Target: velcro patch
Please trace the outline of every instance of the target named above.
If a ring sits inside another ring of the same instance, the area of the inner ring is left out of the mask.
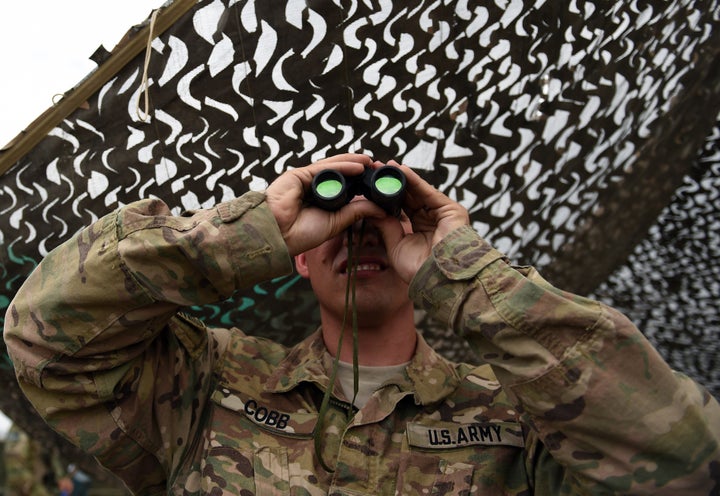
[[[434,423],[430,425],[415,423],[407,424],[407,435],[409,446],[426,449],[450,449],[476,445],[482,445],[489,446],[498,445],[520,447],[524,447],[524,439],[521,426],[517,423],[507,422],[490,422],[486,423],[461,424],[451,423]]]
[[[213,393],[212,398],[214,402],[228,409],[245,415],[249,420],[262,427],[280,434],[303,437],[310,437],[317,422],[317,413],[285,412],[277,410],[273,406],[254,399],[243,399],[238,395],[226,388],[222,387]]]

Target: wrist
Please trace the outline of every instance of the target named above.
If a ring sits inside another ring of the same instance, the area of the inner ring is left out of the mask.
[[[457,300],[464,292],[463,288],[469,280],[479,275],[483,269],[496,261],[504,258],[503,254],[496,250],[476,233],[469,225],[464,225],[449,233],[433,247],[431,255],[424,262],[411,282],[409,290],[411,299],[420,307],[442,322],[450,324],[456,308]]]

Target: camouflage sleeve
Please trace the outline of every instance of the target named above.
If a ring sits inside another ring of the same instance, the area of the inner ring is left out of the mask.
[[[409,291],[417,304],[464,336],[481,359],[490,364],[526,422],[533,428],[527,464],[538,494],[707,494],[720,487],[720,408],[716,400],[692,380],[671,370],[637,328],[624,315],[602,304],[556,289],[542,279],[533,268],[512,268],[503,256],[478,236],[469,226],[455,231],[435,247],[432,255],[414,278]]]
[[[204,327],[177,314],[181,307],[212,302],[231,296],[234,291],[292,271],[288,251],[261,193],[250,193],[212,208],[174,217],[163,202],[145,199],[107,215],[51,252],[29,277],[10,304],[6,317],[5,340],[23,390],[50,425],[116,472],[138,480],[133,490],[147,494],[167,492],[163,480],[185,447],[207,390],[213,358],[222,346],[221,331],[206,333]]]

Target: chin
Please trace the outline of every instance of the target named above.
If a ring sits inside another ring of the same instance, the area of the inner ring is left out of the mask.
[[[376,296],[366,299],[356,299],[356,305],[358,316],[358,321],[360,324],[364,323],[370,325],[377,323],[383,323],[395,316],[404,308],[395,302],[393,302],[385,296],[378,298]],[[383,294],[388,294],[385,290]]]

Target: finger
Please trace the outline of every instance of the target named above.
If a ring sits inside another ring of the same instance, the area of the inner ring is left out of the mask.
[[[427,235],[408,232],[403,224],[392,216],[374,222],[382,237],[391,266],[405,282],[409,284],[419,268],[430,255],[430,246]]]
[[[369,218],[381,220],[388,216],[384,209],[369,200],[363,199],[350,202],[334,213],[334,223],[333,232],[330,237],[338,234],[356,222],[365,218]]]
[[[314,176],[325,170],[330,169],[335,170],[344,175],[352,176],[361,174],[366,166],[370,166],[372,162],[369,156],[358,154],[344,154],[320,160],[304,167],[290,171],[302,182],[304,190],[308,189]]]
[[[363,166],[370,166],[373,162],[369,156],[364,154],[348,153],[325,158],[311,164],[307,167],[312,171],[317,170],[321,170],[329,168],[346,168],[357,169],[357,164],[361,164]]]
[[[316,207],[309,206],[303,208],[302,225],[307,227],[311,225],[317,227],[316,235],[309,237],[302,232],[303,228],[297,229],[293,227],[292,240],[291,254],[296,254],[319,245],[323,242],[342,233],[350,226],[364,218],[382,219],[387,216],[386,211],[369,201],[365,200],[353,201],[336,211],[328,212]]]
[[[422,209],[428,209],[427,201],[429,196],[433,194],[436,190],[426,182],[416,173],[408,167],[404,166],[398,166],[405,176],[406,180],[406,188],[405,197],[403,205],[403,209],[411,219],[414,214]]]
[[[438,195],[438,194],[443,195],[437,189],[426,181],[408,166],[403,165],[399,166],[405,175],[408,186],[408,190],[415,198],[425,198]],[[429,207],[432,205],[426,205]]]
[[[343,153],[318,160],[313,163],[323,163],[337,161],[349,161],[372,162],[372,160],[367,154],[357,153]]]
[[[383,219],[375,220],[373,223],[378,229],[381,234],[385,246],[388,253],[393,252],[398,245],[402,240],[406,234],[405,229],[400,221],[396,217],[388,216]]]

